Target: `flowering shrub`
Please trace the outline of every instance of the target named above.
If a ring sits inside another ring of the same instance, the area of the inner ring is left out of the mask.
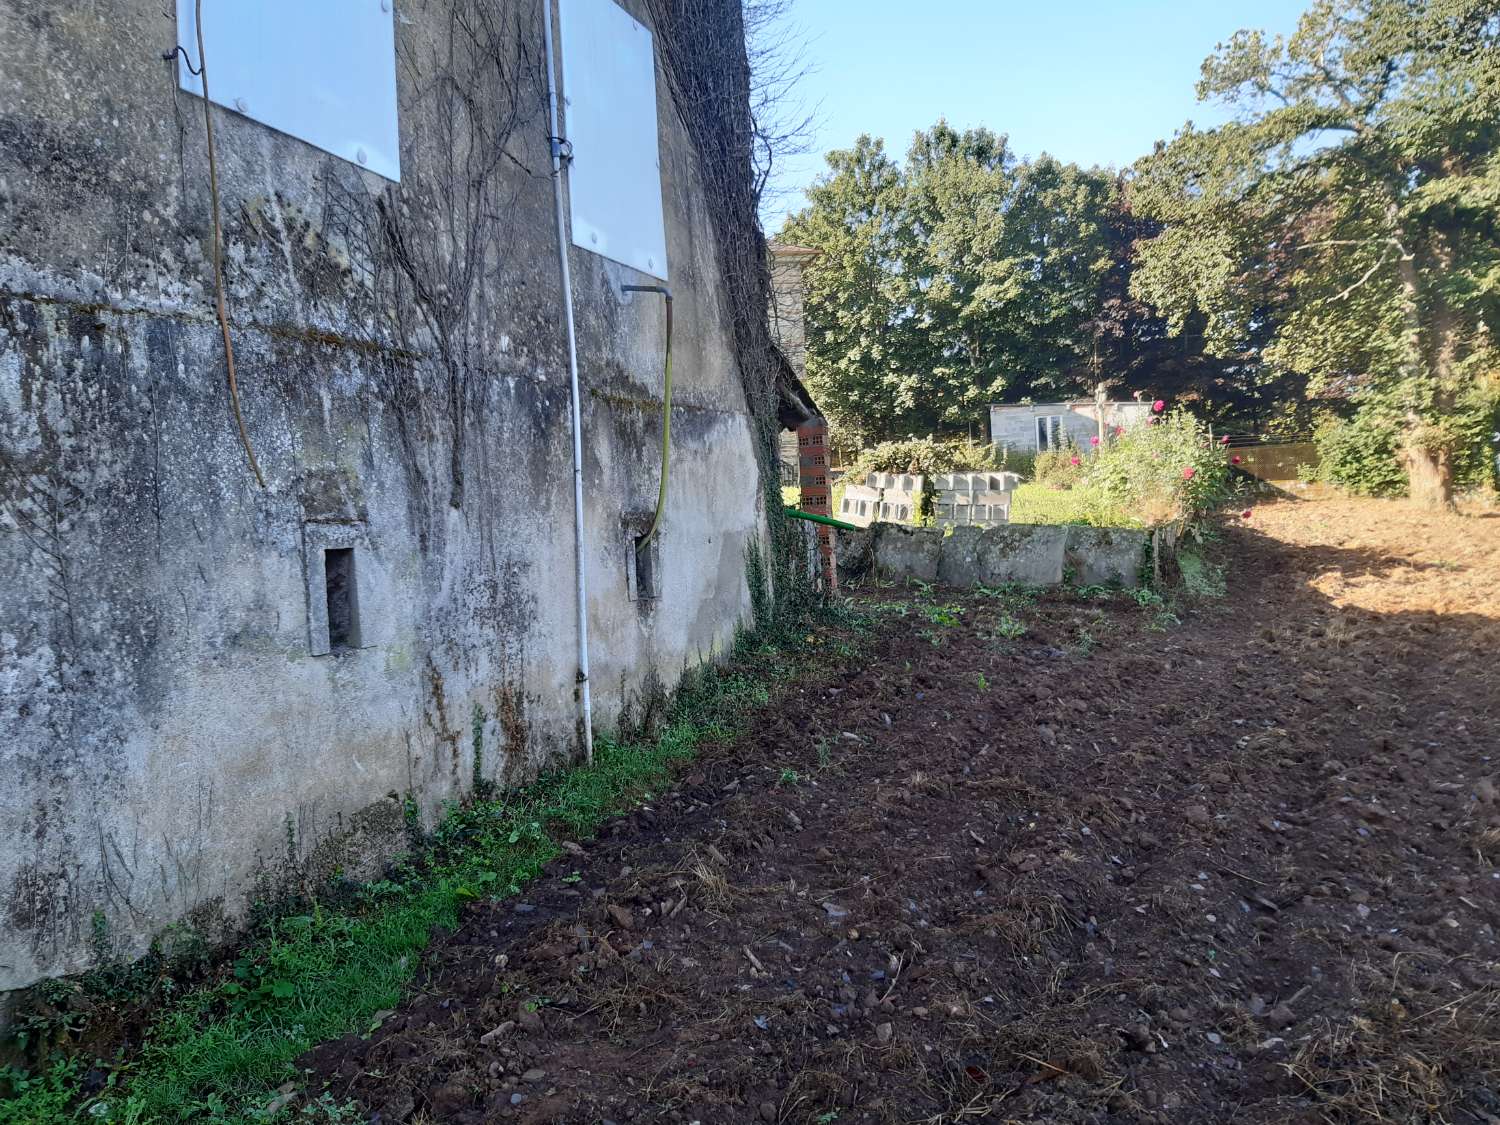
[[[1070,446],[1062,449],[1038,453],[1034,463],[1034,478],[1038,483],[1054,489],[1070,489],[1078,485],[1085,477],[1085,465],[1079,451]]]
[[[1088,465],[1083,487],[1098,493],[1103,506],[1129,513],[1133,521],[1149,526],[1191,519],[1224,501],[1231,494],[1228,457],[1202,424],[1182,408],[1166,413],[1164,404],[1153,425],[1133,427],[1103,447]]]

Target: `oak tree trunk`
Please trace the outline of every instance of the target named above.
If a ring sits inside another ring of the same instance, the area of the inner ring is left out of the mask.
[[[1434,450],[1410,442],[1403,451],[1411,500],[1424,507],[1442,509],[1454,509],[1452,462],[1448,451],[1443,449]]]

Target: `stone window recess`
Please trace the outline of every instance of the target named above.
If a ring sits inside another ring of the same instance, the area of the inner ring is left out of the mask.
[[[324,548],[324,564],[326,591],[326,616],[330,650],[336,651],[359,647],[358,599],[355,572],[355,548]]]
[[[661,596],[661,569],[660,534],[654,537],[642,549],[640,545],[643,534],[631,531],[626,537],[626,549],[627,589],[629,600],[634,601],[654,600]]]
[[[363,647],[360,596],[360,557],[365,551],[361,529],[353,526],[306,524],[304,528],[304,561],[308,616],[309,653],[314,656],[335,655],[355,651]]]

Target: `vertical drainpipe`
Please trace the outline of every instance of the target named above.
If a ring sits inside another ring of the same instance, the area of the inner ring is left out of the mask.
[[[550,125],[549,142],[552,164],[558,251],[570,376],[572,448],[573,466],[576,582],[578,690],[581,712],[580,718],[586,763],[593,762],[593,742],[589,666],[587,585],[583,493],[583,464],[579,377],[562,169],[568,148],[559,131],[559,113],[552,25],[552,0],[542,0],[544,46]]]

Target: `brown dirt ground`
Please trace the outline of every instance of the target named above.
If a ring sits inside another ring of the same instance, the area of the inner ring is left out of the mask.
[[[303,1060],[314,1076],[382,1122],[1103,1122],[1500,1121],[1500,804],[1492,781],[1500,690],[1500,519],[1429,516],[1397,503],[1329,501],[1261,505],[1216,548],[1229,565],[1228,596],[1177,609],[1183,623],[1158,632],[1135,602],[1049,595],[1035,605],[955,591],[864,590],[880,625],[858,668],[786,688],[748,736],[707,751],[668,793],[577,854],[516,901],[474,906],[461,929],[433,946],[419,984],[373,1034],[323,1045]],[[957,605],[959,624],[946,626],[931,606]],[[1006,616],[1025,622],[1025,636],[1001,636]]]

